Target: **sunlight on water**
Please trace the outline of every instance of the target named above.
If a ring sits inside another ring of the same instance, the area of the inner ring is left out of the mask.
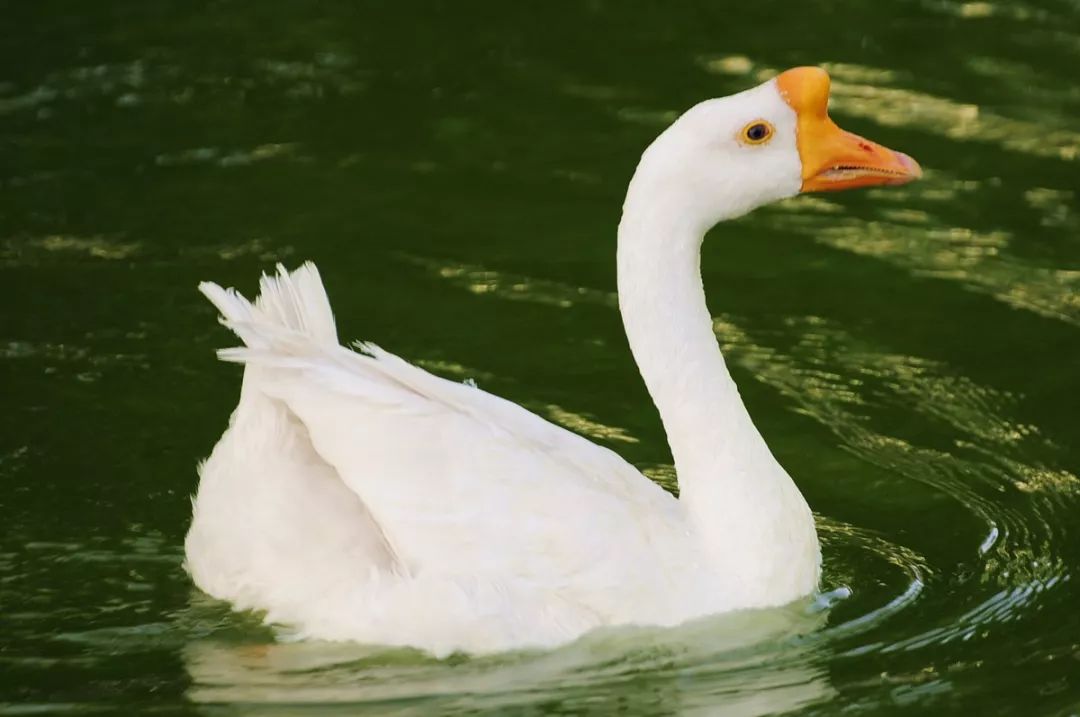
[[[826,215],[820,211],[798,212],[804,201],[800,198],[791,202],[795,209],[775,213],[784,215],[780,225],[810,236],[816,241],[834,248],[887,261],[910,270],[917,275],[958,282],[970,289],[988,294],[1009,305],[1080,326],[1080,271],[1033,266],[1006,253],[1014,238],[1002,230],[985,232],[962,226],[944,226],[929,212],[895,214],[883,209],[881,220],[869,222],[850,217]],[[1037,193],[1035,201],[1044,202],[1043,209],[1058,196]],[[941,194],[932,178],[927,183],[926,193]],[[1063,222],[1069,221],[1069,211],[1050,211]]]
[[[576,432],[594,439],[604,441],[613,441],[625,443],[639,443],[638,439],[628,434],[625,429],[601,423],[592,418],[587,417],[552,404],[547,404],[545,413],[548,418],[554,422]]]
[[[914,127],[926,132],[941,133],[953,140],[996,143],[1008,149],[1038,156],[1075,160],[1080,150],[1080,133],[1061,127],[1055,128],[1050,117],[1038,123],[1002,116],[973,104],[962,104],[950,99],[898,87],[890,87],[882,83],[891,79],[891,72],[844,64],[826,63],[833,77],[833,100],[831,104],[839,113],[868,118],[887,126]]]
[[[591,417],[570,410],[554,404],[548,404],[531,408],[549,420],[570,430],[598,441],[612,441],[624,443],[638,443],[639,439],[629,434],[625,428],[604,424]],[[454,362],[426,360],[420,360],[415,363],[430,371],[448,378],[454,378],[478,386],[480,381],[489,381],[495,378],[492,374],[469,368]],[[467,272],[464,268],[459,267],[449,274],[458,279]],[[523,289],[527,285],[515,284],[515,292]],[[486,274],[488,281],[492,280],[490,273],[479,272],[480,276]],[[466,284],[470,289],[474,284]]]
[[[157,165],[167,167],[211,163],[221,167],[234,167],[247,165],[257,162],[280,158],[296,158],[296,145],[287,143],[273,143],[258,145],[249,149],[224,150],[213,147],[198,148],[185,150],[176,153],[159,155],[154,159]]]
[[[4,385],[0,455],[4,531],[0,531],[0,714],[602,714],[653,715],[1074,714],[1080,697],[1078,587],[1080,485],[1075,423],[1080,292],[1077,162],[1080,154],[1080,7],[1075,0],[899,0],[893,3],[745,4],[356,4],[218,3],[192,8],[153,0],[60,5],[46,0],[4,7],[12,32],[0,34],[0,269],[4,294],[0,354]],[[740,219],[730,242],[713,242],[703,260],[717,337],[755,422],[813,505],[824,557],[822,593],[782,608],[715,617],[671,630],[604,630],[557,650],[438,661],[412,651],[294,640],[289,631],[196,592],[181,564],[197,462],[208,454],[235,405],[241,373],[213,357],[230,340],[194,287],[204,279],[251,290],[260,271],[313,259],[326,279],[343,339],[368,338],[453,381],[474,383],[619,453],[668,491],[678,492],[669,450],[620,332],[612,259],[620,203],[640,150],[681,111],[706,97],[740,91],[792,65],[825,64],[833,76],[833,115],[841,126],[916,156],[926,170],[922,181],[887,189],[797,197]]]
[[[618,297],[613,293],[582,287],[574,287],[553,281],[538,280],[523,276],[487,270],[480,266],[467,264],[449,264],[419,257],[405,256],[404,260],[423,268],[431,275],[449,281],[454,285],[476,294],[490,294],[503,299],[532,302],[568,309],[578,304],[596,304],[613,308],[618,307]]]
[[[152,55],[131,62],[79,66],[50,74],[40,85],[13,93],[0,86],[0,115],[33,111],[39,120],[47,120],[77,104],[89,101],[107,101],[119,109],[133,109],[143,104],[160,103],[183,106],[209,94],[225,99],[243,99],[246,93],[266,87],[281,92],[295,102],[333,96],[350,96],[362,93],[366,87],[365,72],[356,69],[352,58],[333,52],[323,52],[310,61],[256,59],[244,65],[238,75],[225,79],[211,75],[190,74],[189,69]]]
[[[14,265],[32,264],[52,254],[82,254],[96,259],[117,260],[128,259],[140,250],[140,243],[118,241],[101,236],[90,236],[50,235],[31,239],[23,238],[4,241],[0,254],[0,263]]]

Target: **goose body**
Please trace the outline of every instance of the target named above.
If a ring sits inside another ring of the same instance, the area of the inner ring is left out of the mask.
[[[802,190],[899,183],[919,174],[911,159],[845,133],[823,134],[829,79],[820,69],[800,68],[738,95],[702,103],[683,116],[646,151],[629,189],[620,226],[618,257],[620,306],[631,348],[664,422],[681,488],[676,500],[616,454],[477,387],[441,379],[371,344],[343,348],[319,274],[312,264],[264,278],[255,303],[209,282],[200,287],[245,345],[220,352],[223,359],[245,363],[240,401],[221,440],[203,465],[186,547],[187,567],[199,588],[242,609],[257,609],[304,637],[417,647],[438,654],[555,646],[602,625],[668,625],[723,611],[784,604],[814,591],[819,575],[820,553],[810,509],[751,422],[714,339],[699,273],[700,241],[711,225]]]

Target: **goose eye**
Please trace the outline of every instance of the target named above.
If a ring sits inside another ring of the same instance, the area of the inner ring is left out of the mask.
[[[774,132],[773,126],[768,122],[764,120],[756,120],[745,126],[740,134],[740,138],[744,143],[753,145],[765,143],[771,138]]]

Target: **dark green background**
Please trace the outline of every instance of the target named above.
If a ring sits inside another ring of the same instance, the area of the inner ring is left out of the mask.
[[[1035,2],[454,2],[34,2],[0,3],[0,714],[63,711],[353,714],[359,706],[395,715],[503,709],[519,713],[732,714],[1073,714],[1080,703],[1078,360],[1080,349],[1080,214],[1078,208],[1080,5],[1074,0]],[[792,200],[716,230],[705,248],[704,273],[718,333],[755,421],[819,515],[826,562],[824,589],[851,588],[815,629],[753,647],[726,649],[717,628],[596,641],[553,653],[437,663],[414,654],[276,641],[272,631],[195,593],[180,566],[197,461],[209,452],[238,396],[240,371],[213,358],[231,339],[193,287],[204,278],[251,291],[260,270],[313,258],[323,271],[344,337],[368,339],[450,377],[476,378],[481,385],[604,442],[664,482],[672,476],[664,436],[629,355],[614,306],[614,238],[623,192],[641,149],[679,111],[701,99],[743,89],[790,65],[824,63],[834,74],[833,114],[844,127],[914,155],[927,170],[924,181],[903,188]]]

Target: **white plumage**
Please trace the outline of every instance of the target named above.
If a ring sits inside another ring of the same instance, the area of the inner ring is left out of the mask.
[[[339,345],[330,305],[314,264],[263,278],[256,303],[209,282],[199,286],[245,346],[223,350],[220,357],[246,365],[240,402],[221,440],[203,466],[186,548],[188,568],[198,587],[239,607],[264,610],[268,621],[288,625],[301,636],[418,647],[437,654],[554,646],[599,626],[631,623],[667,625],[726,610],[782,604],[811,592],[817,583],[820,557],[811,514],[795,485],[774,459],[751,422],[717,348],[698,273],[700,239],[711,224],[798,191],[802,166],[796,139],[797,113],[772,81],[739,95],[703,103],[686,114],[646,152],[632,182],[619,232],[619,299],[632,350],[664,422],[680,479],[681,499],[672,497],[611,451],[475,387],[438,378],[369,343],[353,351]],[[757,117],[767,118],[776,135],[772,143],[752,147],[739,140],[740,128]]]
[[[636,621],[643,606],[662,623],[687,614],[671,601],[670,586],[688,580],[686,561],[695,554],[676,500],[611,452],[478,388],[441,379],[369,344],[359,354],[339,346],[316,268],[308,263],[295,272],[264,279],[258,306],[209,283],[201,287],[249,347],[222,351],[222,357],[248,363],[242,400],[225,437],[202,469],[203,480],[188,545],[188,561],[198,585],[241,606],[270,608],[269,619],[299,626],[306,635],[392,644],[422,645],[436,653],[458,648],[476,651],[561,642],[601,623]],[[227,555],[220,555],[219,528],[226,520],[233,525]]]

